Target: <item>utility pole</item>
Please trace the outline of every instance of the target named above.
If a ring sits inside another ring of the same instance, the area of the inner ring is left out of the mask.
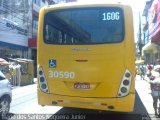
[[[142,54],[142,49],[143,45],[142,41],[142,37],[141,24],[141,20],[140,11],[139,13],[139,25],[138,38],[138,44],[139,54],[140,58]]]

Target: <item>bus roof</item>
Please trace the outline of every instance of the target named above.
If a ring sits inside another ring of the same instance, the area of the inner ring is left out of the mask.
[[[93,6],[96,7],[100,7],[101,6],[102,7],[108,5],[106,6],[111,6],[109,5],[113,6],[117,6],[121,7],[128,6],[128,7],[131,5],[124,3],[120,2],[116,2],[113,0],[112,2],[106,1],[108,2],[97,1],[99,2],[77,2],[63,3],[51,5],[43,7],[45,10],[49,11],[55,9],[62,9],[63,6],[63,9],[70,8],[86,7],[92,6],[93,8]]]

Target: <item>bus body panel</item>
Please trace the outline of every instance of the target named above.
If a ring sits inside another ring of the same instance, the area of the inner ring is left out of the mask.
[[[39,101],[37,102],[41,105],[56,106],[72,107],[77,108],[98,109],[101,110],[113,111],[122,112],[132,112],[134,107],[134,101],[127,101],[130,100],[134,100],[135,98],[134,92],[125,97],[121,98],[91,98],[75,97],[65,96],[50,94],[46,94],[38,90]],[[51,103],[55,103],[55,101],[60,101],[56,103],[58,104],[53,104]],[[110,108],[111,105],[114,108]]]
[[[124,40],[119,43],[87,45],[58,45],[48,44],[44,43],[43,36],[43,27],[44,20],[43,20],[45,12],[52,10],[62,9],[69,8],[73,8],[76,6],[59,6],[51,7],[48,9],[42,7],[39,18],[38,41],[38,68],[40,67],[43,69],[45,77],[47,81],[49,93],[45,93],[39,89],[41,84],[38,85],[38,101],[40,105],[55,105],[73,107],[86,108],[106,110],[111,110],[104,106],[99,106],[95,105],[96,103],[100,104],[105,102],[108,106],[112,105],[115,107],[112,111],[120,111],[129,112],[133,110],[134,106],[134,100],[135,88],[134,77],[135,73],[134,66],[134,44],[133,29],[132,12],[130,7],[116,4],[114,4],[111,6],[117,6],[123,9],[124,15],[124,21],[125,33]],[[117,96],[124,73],[126,69],[130,69],[132,76],[131,85],[129,94],[125,97],[119,98]],[[87,85],[80,89],[75,88],[76,83]],[[77,5],[76,8],[87,7],[91,7],[88,5]],[[110,6],[111,4],[101,4],[94,7]],[[57,100],[72,101],[72,103],[62,103]],[[54,61],[55,67],[50,67],[51,61]],[[52,104],[52,102],[57,102],[57,104]],[[85,101],[90,104],[82,103]],[[87,89],[84,87],[88,87]]]
[[[49,46],[50,45],[46,45],[46,50],[41,52],[42,58],[38,58],[40,59],[42,63],[47,63],[48,65],[44,66],[43,68],[45,72],[46,78],[47,79],[50,93],[62,95],[76,96],[95,97],[116,97],[122,77],[126,68],[126,66],[124,62],[124,47],[122,42],[122,46],[110,45],[108,46],[102,45],[97,45],[94,47],[85,46],[92,50],[90,51],[72,51],[72,49],[76,47],[68,46],[61,46],[60,48],[55,46],[55,51],[52,49],[53,45]],[[75,89],[74,87],[74,83],[90,83],[91,89]],[[65,76],[60,76],[65,72],[74,72],[75,75],[74,78],[68,79],[70,78],[65,78]],[[52,59],[56,60],[56,68],[49,68],[49,61],[49,60]],[[58,75],[59,74],[58,78],[53,78],[55,77],[49,74],[54,74],[55,71]],[[45,51],[54,51],[50,54],[49,54],[45,55],[46,53]],[[78,60],[88,60],[83,62],[81,62],[75,61]],[[101,52],[104,47],[104,53],[99,53]],[[97,48],[97,46],[100,46],[101,49]],[[111,55],[109,59],[107,55]],[[57,56],[56,50],[57,51],[59,51]],[[43,53],[44,55],[47,57],[43,57]],[[81,45],[77,48],[82,47]],[[101,90],[105,91],[107,92],[101,92],[103,91]],[[114,49],[113,51],[111,50]]]

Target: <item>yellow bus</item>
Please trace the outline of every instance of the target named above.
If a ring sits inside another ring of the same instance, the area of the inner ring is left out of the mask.
[[[133,111],[135,95],[135,83],[134,79],[135,75],[134,56],[134,41],[132,9],[127,5],[119,3],[94,3],[90,4],[74,3],[61,4],[53,5],[41,8],[39,16],[38,35],[37,61],[38,91],[38,103],[41,105],[58,106],[93,109],[112,111],[130,112]]]

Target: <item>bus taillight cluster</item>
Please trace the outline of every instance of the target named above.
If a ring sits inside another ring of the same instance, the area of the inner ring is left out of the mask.
[[[38,78],[40,90],[46,93],[50,92],[48,91],[48,87],[45,77],[43,70],[40,66],[38,69]]]
[[[130,90],[131,81],[132,77],[130,72],[127,68],[126,70],[121,81],[120,87],[118,93],[118,97],[122,97],[128,95]]]

